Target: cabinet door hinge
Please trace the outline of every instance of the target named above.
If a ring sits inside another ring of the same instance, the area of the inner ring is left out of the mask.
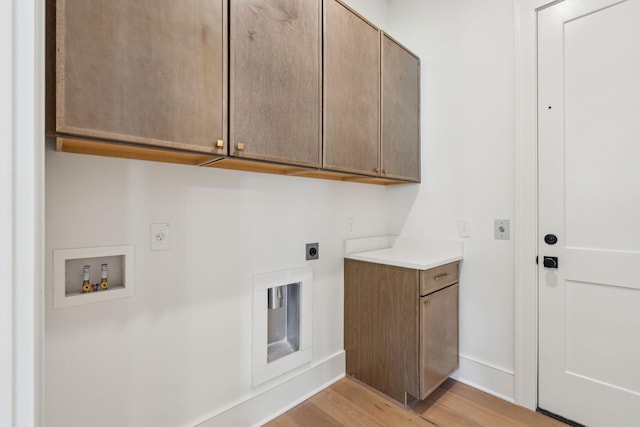
[[[539,258],[540,257],[536,256],[536,263],[538,266],[539,262]]]

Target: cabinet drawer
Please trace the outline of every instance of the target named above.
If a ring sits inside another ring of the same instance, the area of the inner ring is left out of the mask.
[[[459,281],[459,262],[456,262],[448,264],[442,266],[420,272],[420,295],[425,295],[443,288]]]

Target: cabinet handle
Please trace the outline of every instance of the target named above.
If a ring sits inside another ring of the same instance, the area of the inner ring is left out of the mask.
[[[442,279],[443,279],[448,276],[448,273],[444,273],[434,277],[434,280],[438,281]]]
[[[424,302],[424,305],[430,305],[430,300],[426,299]]]
[[[244,143],[238,143],[237,146],[237,150],[240,151],[244,150],[245,148]]]
[[[224,146],[224,141],[222,140],[217,140],[216,145],[217,148],[223,148]]]

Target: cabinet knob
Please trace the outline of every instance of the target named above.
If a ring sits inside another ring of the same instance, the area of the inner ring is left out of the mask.
[[[380,168],[376,168],[374,169],[376,173],[380,173]]]
[[[237,150],[240,151],[244,150],[245,148],[245,147],[244,143],[238,143],[237,146]]]
[[[216,144],[216,148],[224,148],[224,141],[219,139],[220,140],[217,140]]]
[[[388,175],[388,170],[387,169],[383,169],[382,172],[382,173],[386,175],[387,173]]]
[[[430,301],[429,299],[425,299],[424,301],[424,305],[430,305]]]

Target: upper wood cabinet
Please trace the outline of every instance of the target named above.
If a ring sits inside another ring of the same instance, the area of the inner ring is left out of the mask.
[[[321,0],[230,0],[230,141],[230,154],[234,156],[317,167],[321,167],[321,71],[322,55]]]
[[[56,134],[95,138],[212,153],[221,153],[225,151],[218,141],[226,138],[226,3],[222,0],[185,0],[177,2],[149,0],[125,1],[81,0],[48,1],[49,23],[55,19],[55,77],[48,84],[55,89],[55,117],[49,117],[48,129]]]
[[[324,0],[324,167],[333,170],[352,172],[375,176],[379,175],[380,113],[380,36],[377,28],[336,0]]]
[[[337,0],[325,0],[324,13],[324,167],[328,169],[420,182],[420,83],[420,70],[418,58],[388,36]]]
[[[47,135],[57,137],[57,151],[160,161],[387,185],[420,180],[419,149],[419,59],[339,0],[198,0],[164,1],[46,0],[47,16],[46,123]]]
[[[382,133],[381,150],[382,174],[386,177],[416,181],[420,181],[420,63],[418,58],[385,34],[382,35]]]

